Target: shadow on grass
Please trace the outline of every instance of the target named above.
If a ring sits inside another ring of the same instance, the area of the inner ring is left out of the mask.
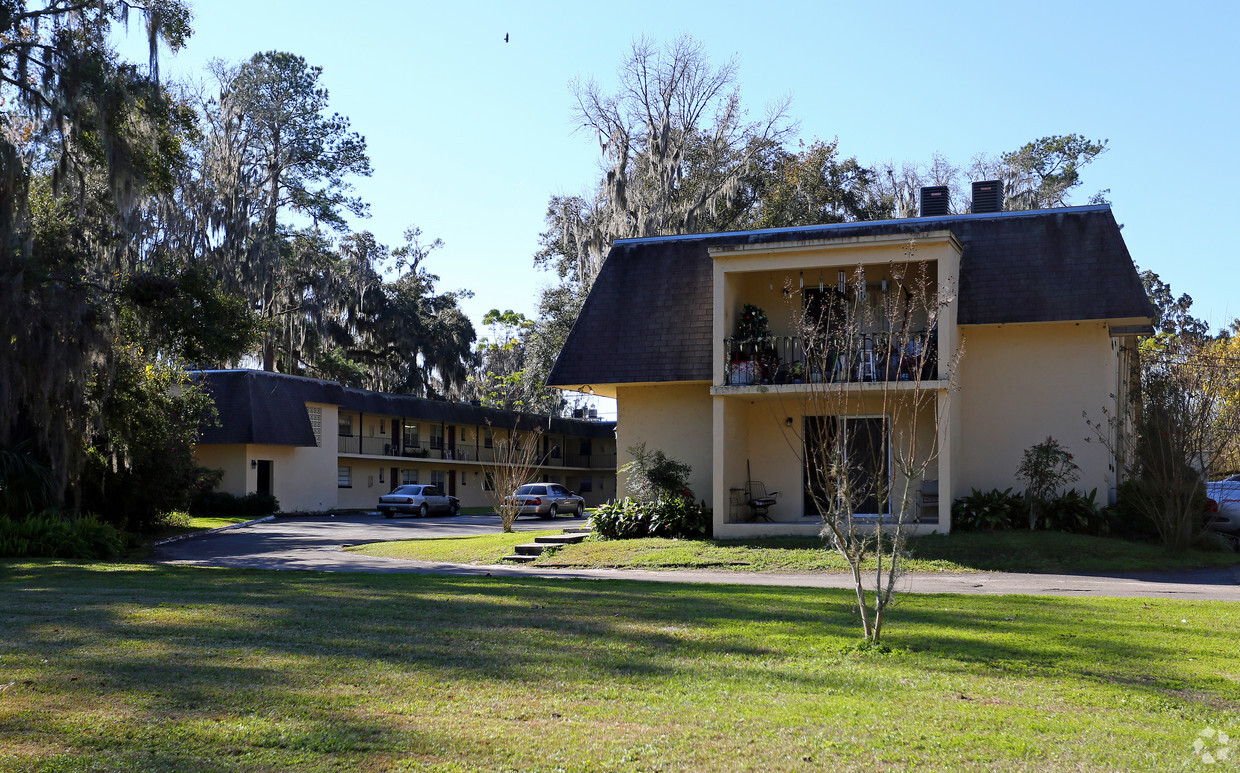
[[[636,582],[388,575],[311,574],[156,567],[89,567],[61,564],[0,566],[0,599],[10,651],[60,663],[71,662],[84,687],[103,685],[142,695],[152,713],[177,712],[229,700],[255,706],[274,705],[324,674],[347,681],[349,671],[530,685],[554,679],[581,691],[601,683],[758,680],[810,691],[880,689],[869,668],[844,668],[808,673],[797,665],[807,657],[846,659],[838,650],[858,637],[850,591],[742,586],[666,586]],[[1194,618],[1212,617],[1213,634],[1234,638],[1240,630],[1236,612],[1196,602],[999,597],[907,596],[889,614],[887,642],[910,653],[919,668],[944,673],[985,670],[1101,680],[1160,694],[1183,683],[1185,651],[1203,646],[1201,630],[1174,627],[1188,608]],[[1226,700],[1240,700],[1235,683],[1221,686]]]

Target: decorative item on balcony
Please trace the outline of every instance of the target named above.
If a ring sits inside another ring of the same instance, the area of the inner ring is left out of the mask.
[[[735,338],[743,341],[767,338],[771,335],[767,314],[763,309],[753,304],[745,304],[740,315],[735,332]]]
[[[745,304],[742,309],[730,345],[730,357],[728,379],[729,385],[751,385],[770,378],[764,373],[766,361],[770,359],[768,351],[771,347],[769,322],[765,311],[754,304]]]

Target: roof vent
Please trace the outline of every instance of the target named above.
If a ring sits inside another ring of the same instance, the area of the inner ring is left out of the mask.
[[[920,217],[944,216],[949,214],[949,190],[947,186],[921,187],[920,210]]]
[[[1004,198],[1002,181],[996,180],[972,182],[972,205],[971,212],[976,213],[991,213],[1003,211]]]

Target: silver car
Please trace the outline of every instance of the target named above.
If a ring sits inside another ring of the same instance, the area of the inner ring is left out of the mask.
[[[571,514],[579,519],[584,513],[584,499],[560,485],[551,483],[541,483],[521,485],[513,495],[505,498],[506,502],[516,502],[519,507],[517,515],[536,515],[545,519],[553,518],[560,514]]]
[[[1224,480],[1206,483],[1206,494],[1210,501],[1207,505],[1207,528],[1229,535],[1234,538],[1240,537],[1240,474]]]
[[[460,509],[459,500],[455,497],[447,495],[437,486],[431,485],[405,484],[397,487],[390,493],[380,497],[378,509],[385,518],[392,518],[398,513],[419,515],[424,517],[432,512],[456,515]]]

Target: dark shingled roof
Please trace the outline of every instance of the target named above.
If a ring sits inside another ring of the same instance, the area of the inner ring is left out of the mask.
[[[204,384],[214,400],[219,416],[219,426],[203,426],[199,442],[203,444],[257,444],[315,446],[314,435],[305,406],[307,402],[334,404],[348,410],[430,421],[502,428],[541,429],[546,432],[579,437],[613,437],[615,423],[555,418],[516,413],[462,403],[457,403],[343,387],[335,382],[254,370],[197,371],[192,378]]]
[[[551,384],[568,387],[590,384],[711,380],[713,263],[707,249],[722,246],[949,231],[962,243],[957,322],[962,325],[1152,317],[1153,311],[1109,206],[1091,206],[1048,210],[943,216],[753,231],[616,241],[548,379]]]

